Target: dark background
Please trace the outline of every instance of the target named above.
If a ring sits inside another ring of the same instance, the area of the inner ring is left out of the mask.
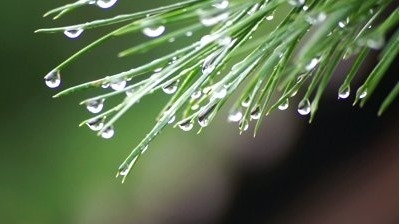
[[[79,39],[69,40],[61,34],[33,34],[39,28],[83,22],[95,18],[105,18],[118,13],[136,11],[164,4],[165,1],[121,1],[111,10],[100,10],[94,7],[79,10],[58,21],[42,18],[42,13],[70,1],[39,1],[8,1],[4,3],[0,19],[3,25],[0,40],[2,86],[0,94],[2,126],[0,133],[0,217],[2,223],[97,223],[321,223],[398,223],[398,190],[399,108],[397,100],[382,117],[375,116],[380,104],[399,78],[397,59],[373,97],[362,109],[351,106],[353,94],[346,100],[336,100],[336,93],[344,74],[337,73],[322,101],[317,116],[312,124],[308,124],[308,118],[297,114],[294,101],[287,111],[274,113],[266,119],[259,135],[253,139],[251,131],[239,136],[236,125],[226,122],[225,113],[199,135],[168,128],[153,142],[149,150],[123,185],[114,176],[117,168],[124,158],[154,124],[154,118],[167,98],[160,93],[143,100],[116,125],[116,136],[109,141],[98,138],[84,127],[78,129],[78,123],[90,115],[78,105],[79,101],[96,93],[84,92],[59,99],[50,98],[58,91],[49,89],[44,85],[43,76],[62,60],[110,29],[105,28],[84,33]],[[114,40],[91,52],[63,71],[62,89],[72,85],[128,69],[144,63],[175,48],[168,46],[143,56],[118,59],[114,56],[125,47],[146,40],[142,35],[132,35],[119,40]],[[363,70],[368,71],[377,59],[373,54]],[[360,73],[358,82],[352,86],[353,93],[365,74]],[[173,45],[186,44],[191,40],[183,40]]]

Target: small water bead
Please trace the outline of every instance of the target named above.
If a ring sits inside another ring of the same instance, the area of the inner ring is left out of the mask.
[[[320,12],[320,13],[308,16],[307,18],[306,16],[306,20],[309,24],[314,25],[318,25],[325,21],[325,20],[327,17],[326,13],[322,12]]]
[[[141,154],[144,154],[148,149],[149,148],[147,144],[146,146],[141,149]]]
[[[97,0],[96,3],[97,6],[104,9],[112,7],[117,1],[118,0]]]
[[[220,0],[220,1],[212,5],[216,8],[219,9],[226,9],[229,5],[229,1],[227,0]]]
[[[249,126],[249,122],[245,119],[242,119],[239,123],[239,128],[241,131],[245,131],[248,130]]]
[[[341,21],[338,22],[338,26],[341,28],[345,28],[349,23],[350,21],[348,16],[345,20]]]
[[[116,91],[123,90],[125,87],[127,82],[124,80],[117,80],[112,82],[111,81],[110,86],[111,88]]]
[[[192,99],[197,99],[201,97],[202,93],[200,90],[196,90],[198,91],[193,92],[191,96]]]
[[[261,116],[261,111],[259,106],[255,107],[250,113],[250,118],[254,120],[258,120]]]
[[[298,106],[298,113],[302,115],[308,115],[311,111],[311,107],[310,103],[308,99],[304,99],[301,101],[300,102]]]
[[[239,109],[238,111],[231,113],[228,115],[228,121],[231,122],[238,122],[242,119],[243,115],[241,111]]]
[[[205,93],[207,96],[210,92],[211,94],[211,92],[213,88],[212,86],[206,86],[208,87],[204,87],[202,91],[204,95]]]
[[[199,104],[195,104],[191,106],[191,110],[197,110],[201,107],[200,106]]]
[[[92,113],[98,113],[103,109],[104,103],[104,99],[98,99],[100,100],[95,100],[87,102],[86,105],[87,110]]]
[[[201,127],[206,127],[208,125],[210,118],[210,117],[214,110],[216,106],[217,105],[211,105],[213,106],[206,108],[208,107],[201,107],[203,108],[199,111],[198,118],[198,122]]]
[[[232,40],[233,39],[229,36],[224,36],[218,39],[218,44],[222,46],[229,46],[231,44]]]
[[[164,84],[162,88],[165,93],[168,94],[172,94],[176,92],[178,88],[178,86],[179,80],[177,80]]]
[[[129,89],[125,91],[126,96],[129,97],[133,95],[134,93],[134,89]]]
[[[362,99],[366,97],[368,93],[367,90],[368,89],[363,88],[361,89],[360,87],[359,92],[360,90],[359,99]]]
[[[305,0],[288,0],[288,3],[293,6],[295,7],[299,7],[304,5],[305,4]]]
[[[311,71],[312,70],[319,64],[320,60],[319,58],[315,58],[311,59],[311,60],[305,67],[306,72],[307,71]]]
[[[267,22],[268,21],[272,21],[274,19],[274,15],[272,14],[266,17]]]
[[[157,37],[164,33],[165,29],[165,26],[161,25],[160,26],[154,27],[146,27],[142,30],[143,34],[149,37],[153,37],[151,38]]]
[[[218,56],[220,52],[215,52],[213,53],[212,53],[205,58],[202,67],[202,73],[205,74],[209,74],[213,72],[216,66],[215,64],[215,60]]]
[[[303,11],[308,11],[309,7],[308,5],[305,5],[302,7]]]
[[[226,97],[227,93],[227,89],[224,87],[220,87],[214,91],[212,97],[218,99],[222,99]]]
[[[193,121],[192,123],[191,119],[187,119],[187,120],[182,121],[177,125],[184,131],[190,131],[193,127]]]
[[[375,35],[373,36],[372,36],[366,40],[366,44],[369,48],[377,50],[381,49],[385,44],[385,40],[384,36],[380,35]]]
[[[98,131],[102,129],[104,125],[104,119],[106,118],[99,118],[91,120],[86,123],[89,128],[94,131]]]
[[[250,97],[247,97],[246,99],[241,102],[241,105],[246,108],[250,106],[250,100],[251,102]]]
[[[119,170],[117,174],[117,178],[120,175],[124,177],[122,181],[122,183],[124,182],[125,178],[128,174],[133,166],[137,160],[139,156],[137,156],[128,164],[123,164],[123,166],[119,168]]]
[[[214,34],[215,35],[211,35],[207,34],[209,35],[204,35],[200,40],[200,46],[204,46],[208,44],[213,42],[219,38],[219,36]]]
[[[61,83],[61,78],[60,74],[58,70],[54,70],[50,72],[44,77],[45,83],[49,88],[54,88],[58,87]]]
[[[169,119],[168,124],[171,124],[175,121],[176,117],[177,116],[173,116]]]
[[[112,126],[107,127],[101,134],[101,137],[105,139],[109,139],[113,137],[115,133],[115,132]]]
[[[105,89],[109,87],[110,87],[110,83],[106,82],[107,83],[104,83],[100,86]]]
[[[188,37],[191,37],[193,34],[193,32],[191,31],[189,31],[184,34]]]
[[[171,43],[175,42],[175,38],[173,37],[172,37],[168,39],[168,42]]]
[[[287,97],[278,107],[278,109],[283,111],[284,110],[288,109],[289,105],[289,100]]]
[[[350,86],[347,86],[342,89],[339,89],[338,96],[339,99],[345,99],[349,97],[350,93]]]
[[[82,34],[84,30],[81,28],[76,28],[72,29],[66,29],[64,32],[65,35],[69,38],[73,39],[78,37]]]
[[[200,19],[200,22],[205,26],[212,26],[217,24],[228,19],[229,17],[229,13],[228,11],[220,13],[213,13],[213,14],[203,10],[198,10],[198,14]]]

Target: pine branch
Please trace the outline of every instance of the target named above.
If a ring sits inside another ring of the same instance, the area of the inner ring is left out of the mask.
[[[161,112],[154,127],[132,151],[118,169],[118,173],[124,180],[135,163],[146,150],[153,139],[168,125],[173,123],[184,131],[191,131],[198,122],[199,132],[208,125],[234,92],[242,90],[240,95],[232,107],[228,116],[228,122],[238,122],[240,132],[246,131],[251,122],[255,122],[254,135],[260,126],[264,116],[278,109],[283,110],[288,108],[290,99],[302,89],[306,90],[298,105],[298,112],[303,115],[310,115],[310,122],[314,119],[321,98],[339,62],[348,58],[352,55],[358,55],[338,91],[339,100],[350,96],[353,79],[371,50],[383,49],[378,63],[356,92],[354,104],[364,105],[378,86],[388,67],[398,57],[398,8],[384,19],[384,13],[392,1],[386,0],[343,0],[339,1],[295,0],[187,0],[167,6],[69,26],[41,29],[35,32],[52,33],[63,33],[70,38],[78,38],[81,33],[100,27],[118,24],[123,25],[94,41],[54,67],[45,77],[46,84],[51,88],[57,88],[61,82],[60,72],[84,54],[112,38],[117,38],[135,32],[142,32],[151,39],[120,52],[118,57],[125,57],[138,54],[161,46],[177,39],[190,36],[197,32],[208,32],[200,40],[162,57],[157,58],[144,65],[65,89],[53,97],[58,97],[85,89],[109,87],[113,90],[81,101],[94,116],[82,122],[105,138],[111,138],[114,134],[113,124],[145,96],[161,89],[172,97]],[[49,11],[45,16],[54,15],[55,20],[70,12],[84,6],[95,5],[102,8],[112,7],[117,0],[80,0]],[[109,110],[102,112],[103,105],[109,98],[126,93],[125,99]],[[382,114],[398,95],[398,82],[377,113]],[[167,27],[176,24],[188,24],[173,32],[165,33]],[[139,76],[145,77],[137,82],[131,80]],[[271,19],[278,22],[274,28],[271,24]],[[265,34],[264,28],[270,28],[270,32]],[[385,45],[385,38],[390,39]]]

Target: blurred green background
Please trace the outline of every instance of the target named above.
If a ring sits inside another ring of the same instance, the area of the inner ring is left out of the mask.
[[[95,18],[105,18],[116,14],[142,10],[167,3],[167,1],[120,1],[113,9],[103,10],[93,7],[77,10],[59,21],[41,17],[45,11],[69,2],[44,0],[42,1],[5,1],[1,15],[2,29],[0,37],[2,86],[1,96],[0,163],[0,217],[1,223],[23,224],[74,223],[265,223],[320,223],[322,219],[330,223],[375,223],[360,221],[357,217],[389,223],[398,219],[398,158],[398,104],[391,107],[387,114],[378,120],[375,114],[379,104],[373,102],[362,110],[352,108],[349,102],[339,102],[334,98],[339,82],[333,85],[331,97],[324,102],[314,124],[308,125],[306,119],[296,114],[296,108],[292,106],[290,110],[273,114],[264,124],[263,130],[255,140],[250,132],[240,136],[236,126],[227,122],[222,113],[213,124],[198,135],[168,128],[154,141],[124,184],[114,178],[117,168],[130,151],[153,126],[155,116],[167,99],[163,94],[156,94],[145,99],[116,124],[116,137],[109,140],[99,138],[85,127],[78,128],[78,123],[90,116],[84,107],[78,106],[79,101],[94,94],[89,91],[57,99],[50,98],[58,91],[45,87],[42,77],[61,61],[109,29],[101,29],[84,33],[79,39],[71,40],[60,34],[33,34],[35,29],[82,22]],[[89,53],[62,72],[62,88],[128,69],[146,62],[191,40],[185,40],[143,56],[117,59],[116,54],[125,47],[146,39],[138,34],[111,41]],[[398,67],[393,65],[387,88],[377,95],[376,102],[380,102],[398,76]],[[355,209],[337,210],[343,203]],[[374,182],[362,182],[376,177],[381,178]],[[365,192],[355,199],[353,192]]]

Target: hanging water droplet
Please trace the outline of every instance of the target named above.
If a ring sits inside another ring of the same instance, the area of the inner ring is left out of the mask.
[[[89,128],[94,131],[98,131],[102,129],[104,125],[104,119],[106,118],[99,118],[91,120],[86,123]]]
[[[165,29],[165,26],[161,25],[160,26],[154,27],[146,27],[142,30],[143,34],[144,34],[149,37],[157,37],[164,33]]]
[[[202,108],[198,115],[198,122],[201,127],[206,127],[208,125],[210,118],[210,117],[214,110],[216,106],[216,104],[215,104],[210,107],[207,108],[207,107]]]
[[[178,88],[178,86],[179,80],[177,80],[164,84],[162,88],[165,93],[167,94],[171,94],[175,93]]]
[[[213,88],[212,86],[206,86],[208,87],[204,87],[202,91],[204,95],[205,93],[207,96],[210,92],[211,94],[211,92]]]
[[[101,137],[105,139],[109,139],[113,137],[115,132],[112,126],[107,127],[101,134]]]
[[[227,0],[220,0],[218,3],[218,1],[212,5],[214,6],[214,7],[218,9],[226,9],[229,5],[229,1]]]
[[[176,117],[177,116],[173,116],[169,119],[168,124],[171,124],[175,121]]]
[[[320,12],[320,13],[312,15],[306,17],[306,21],[310,24],[312,25],[316,25],[320,24],[325,21],[325,20],[327,17],[326,13],[322,12]]]
[[[341,28],[345,28],[349,23],[350,21],[348,16],[345,20],[341,21],[338,22],[338,26]]]
[[[250,106],[250,101],[251,101],[250,97],[247,97],[246,99],[241,102],[241,105],[246,108]]]
[[[385,44],[385,40],[384,36],[380,35],[376,34],[378,35],[373,35],[366,40],[366,45],[371,48],[377,50],[381,49]]]
[[[96,3],[97,6],[104,9],[112,7],[117,1],[118,0],[97,0]]]
[[[193,127],[193,121],[192,123],[191,119],[187,119],[187,120],[182,121],[177,125],[184,131],[190,131]]]
[[[228,117],[228,121],[231,122],[239,122],[242,118],[243,115],[241,111],[240,110],[236,110],[238,111],[229,114]]]
[[[220,52],[219,51],[217,52],[212,53],[206,57],[203,63],[202,68],[202,73],[205,74],[209,74],[213,72],[216,66],[216,61],[215,61],[218,56]]]
[[[224,87],[220,87],[214,91],[212,97],[218,99],[222,99],[226,97],[227,93],[227,89]]]
[[[78,37],[82,34],[84,30],[81,28],[75,28],[71,29],[66,29],[64,32],[65,35],[69,38],[73,39]]]
[[[102,83],[101,87],[105,89],[109,87],[110,85],[110,83],[106,82],[104,83]]]
[[[311,111],[311,107],[310,103],[308,99],[304,99],[302,100],[301,100],[298,106],[298,110],[299,114],[304,115],[308,115]]]
[[[239,123],[239,128],[241,131],[245,131],[248,130],[249,126],[249,124],[247,120],[246,119],[242,119]]]
[[[87,102],[86,101],[86,106],[87,110],[91,112],[92,113],[98,113],[103,109],[104,103],[104,99],[99,99],[101,100],[95,100]]]
[[[289,106],[289,100],[287,97],[278,107],[278,109],[284,111],[282,110],[286,110]]]
[[[305,0],[288,0],[288,3],[293,6],[295,7],[299,7],[304,5],[305,4]]]
[[[191,96],[192,99],[197,99],[201,97],[202,93],[200,90],[196,90],[198,91],[193,92]]]
[[[250,118],[254,120],[258,120],[261,116],[261,114],[260,107],[258,106],[254,108],[250,113]]]
[[[127,80],[116,80],[112,82],[111,81],[110,86],[111,88],[116,91],[123,90],[125,87],[127,82],[125,81]]]
[[[44,75],[45,84],[50,88],[55,88],[59,86],[61,82],[61,79],[60,74],[58,70],[54,70],[50,72],[45,76]]]
[[[201,23],[205,26],[212,26],[217,24],[228,19],[229,17],[229,11],[225,11],[214,13],[216,12],[210,13],[210,11],[206,11],[202,9],[199,9],[197,12],[199,16],[200,20]]]
[[[117,174],[117,178],[120,174],[120,176],[123,176],[122,183],[124,182],[125,178],[128,174],[133,166],[137,160],[139,156],[137,156],[128,164],[124,163],[119,169]]]
[[[350,94],[350,86],[345,86],[344,88],[340,89],[339,88],[338,97],[340,99],[344,99],[348,98],[348,97]]]
[[[360,87],[358,91],[356,92],[359,92],[359,99],[362,99],[366,97],[368,93],[366,88]]]
[[[311,59],[311,60],[305,67],[306,72],[307,71],[311,71],[312,70],[319,64],[320,60],[319,58],[315,58]]]

